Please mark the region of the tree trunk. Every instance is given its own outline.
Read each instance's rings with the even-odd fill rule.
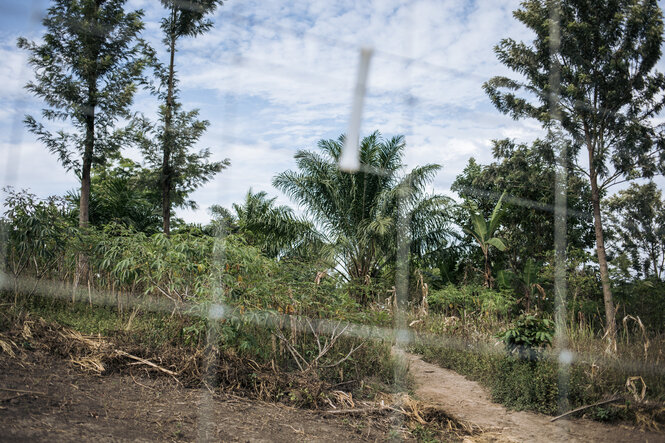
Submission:
[[[89,214],[91,183],[91,169],[94,152],[95,134],[95,105],[96,85],[95,81],[91,81],[88,87],[88,113],[85,118],[86,132],[81,174],[81,185],[79,215],[79,228],[86,229],[89,225]],[[76,292],[79,282],[86,279],[89,265],[85,252],[80,251],[78,258],[77,269],[74,281],[72,301],[76,299]]]
[[[172,180],[171,159],[172,145],[173,141],[172,126],[174,83],[174,65],[176,35],[172,30],[170,37],[170,52],[169,71],[167,83],[167,93],[166,106],[164,120],[164,134],[163,157],[161,180],[162,202],[163,230],[164,234],[170,236],[170,220]],[[175,23],[176,17],[176,11],[173,7],[171,20]]]
[[[605,326],[606,333],[613,346],[616,341],[616,326],[614,306],[610,282],[608,266],[605,250],[600,205],[600,191],[598,187],[597,177],[597,173],[594,166],[594,156],[592,148],[588,146],[589,154],[590,182],[591,186],[593,213],[596,242],[596,251],[599,264],[606,319]]]
[[[87,228],[89,225],[89,208],[90,200],[91,178],[91,169],[94,147],[94,107],[90,106],[90,110],[91,114],[86,117],[86,134],[83,159],[82,165],[81,178],[80,206],[79,215],[79,228]]]
[[[492,288],[491,275],[491,271],[489,261],[489,255],[488,251],[483,250],[485,260],[484,285],[486,287],[490,289]]]

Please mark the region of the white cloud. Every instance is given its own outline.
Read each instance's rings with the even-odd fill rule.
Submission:
[[[505,37],[529,41],[533,36],[511,16],[520,0],[498,0],[490,2],[447,0],[372,0],[314,1],[251,0],[226,2],[215,14],[215,28],[198,38],[182,38],[175,61],[185,108],[200,107],[202,117],[211,121],[211,127],[201,140],[201,147],[211,146],[217,160],[229,156],[233,165],[192,196],[200,205],[200,211],[180,213],[188,220],[202,222],[208,219],[206,208],[213,203],[227,206],[240,200],[249,187],[279,196],[279,204],[289,201],[270,186],[273,175],[294,166],[293,155],[297,149],[313,149],[320,138],[335,138],[347,128],[359,50],[363,45],[375,48],[370,70],[363,125],[364,134],[379,128],[385,135],[406,134],[407,141],[406,161],[410,168],[423,163],[441,163],[444,168],[435,181],[436,191],[445,192],[472,155],[484,163],[491,160],[490,139],[507,137],[526,142],[543,134],[538,124],[527,121],[515,122],[494,109],[482,90],[482,83],[494,75],[512,74],[496,60],[492,47]],[[0,84],[1,119],[7,121],[8,100],[28,96],[20,89],[31,73],[12,41],[0,45],[0,75],[7,80]],[[16,182],[61,193],[76,181],[63,172],[44,149],[31,144],[32,171],[21,170]],[[163,13],[160,3],[150,0],[130,0],[129,8],[145,8],[146,27],[144,35],[165,59],[165,50],[161,47],[159,21]],[[136,108],[155,117],[155,100],[141,95]],[[42,105],[33,97],[28,104],[31,109]]]
[[[57,194],[63,194],[68,190],[76,188],[78,181],[73,174],[66,172],[60,165],[55,157],[49,154],[41,144],[31,139],[18,144],[0,143],[0,164],[4,165],[0,170],[0,187],[11,186],[17,189],[27,189],[41,197]]]

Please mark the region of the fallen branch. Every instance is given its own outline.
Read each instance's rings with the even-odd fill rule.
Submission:
[[[593,407],[602,405],[618,401],[624,399],[621,397],[615,397],[610,399],[598,402],[593,404],[582,406],[558,416],[551,419],[550,422],[553,422],[559,419],[567,416]]]
[[[177,376],[177,373],[159,366],[152,362],[148,360],[132,355],[120,350],[116,350],[115,352],[117,355],[127,357],[136,361],[142,364],[144,364],[165,373],[174,377]]]
[[[360,345],[351,348],[351,349],[347,355],[335,363],[321,366],[323,368],[328,368],[335,367],[339,365],[351,357],[352,354],[356,352],[359,348],[363,346],[364,343],[360,343]]]
[[[386,410],[403,414],[406,412],[389,406],[381,406],[379,407],[356,408],[333,410],[329,410],[323,411],[323,414],[342,415],[353,415],[370,413],[377,412],[382,412]]]

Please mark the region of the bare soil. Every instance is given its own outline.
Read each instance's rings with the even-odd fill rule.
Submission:
[[[388,429],[374,424],[371,417],[365,417],[361,420],[339,417],[327,417],[318,412],[297,409],[279,404],[271,404],[227,394],[213,394],[207,389],[185,388],[169,376],[150,376],[138,366],[128,374],[114,373],[102,376],[84,373],[65,359],[37,350],[21,354],[21,358],[10,356],[0,351],[0,441],[186,441],[199,440],[256,442],[269,441],[282,442],[305,441],[335,442],[342,441],[382,441],[388,438]]]
[[[416,355],[401,351],[395,350],[403,355],[409,364],[409,370],[415,381],[415,394],[421,400],[441,408],[456,421],[469,423],[481,429],[480,433],[466,438],[464,442],[553,442],[557,441],[576,442],[665,442],[665,433],[650,432],[623,425],[610,425],[583,419],[561,419],[551,423],[551,417],[536,413],[513,411],[491,401],[489,393],[480,385],[454,372],[426,362]]]
[[[623,441],[665,442],[665,434],[645,431],[626,426],[608,425],[581,419],[568,419],[550,422],[550,417],[533,413],[512,411],[492,402],[484,388],[456,373],[425,362],[418,356],[403,352],[415,385],[416,402],[402,393],[397,401],[387,394],[384,401],[344,406],[340,403],[336,411],[309,410],[237,396],[235,391],[185,386],[167,371],[132,359],[106,361],[118,365],[115,370],[95,372],[81,370],[82,362],[97,362],[89,351],[111,346],[106,340],[87,338],[42,322],[24,322],[22,331],[11,331],[0,348],[0,441],[217,441],[281,442],[304,441],[367,441],[414,440],[417,435],[429,439],[435,436],[445,441],[486,442]]]

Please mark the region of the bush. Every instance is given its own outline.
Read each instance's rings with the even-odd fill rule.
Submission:
[[[495,367],[496,375],[492,377],[491,392],[494,400],[516,410],[533,410],[547,414],[557,413],[559,389],[557,371],[557,365],[550,361],[542,361],[526,360],[509,356],[503,356]]]
[[[492,316],[498,318],[505,318],[516,308],[516,300],[510,291],[498,291],[486,288],[482,286],[471,285],[459,287],[451,284],[442,289],[433,291],[428,298],[429,308],[435,313],[461,317],[465,315],[473,315]]]
[[[535,359],[542,355],[542,351],[547,347],[551,346],[554,333],[554,324],[552,320],[531,315],[522,315],[515,323],[513,327],[497,335],[504,342],[509,354],[515,354],[522,358],[526,358],[530,360]]]
[[[364,312],[338,279],[332,276],[316,277],[321,265],[290,260],[277,261],[268,257],[236,235],[218,239],[193,231],[179,231],[168,237],[160,233],[149,235],[112,222],[101,229],[91,228],[83,231],[73,227],[74,236],[59,235],[67,240],[55,248],[49,243],[54,223],[46,223],[46,231],[38,236],[17,224],[11,225],[11,248],[29,247],[35,254],[49,252],[43,263],[37,260],[40,269],[49,269],[48,277],[61,281],[72,280],[77,271],[75,262],[82,251],[87,258],[91,289],[96,289],[99,303],[118,306],[117,315],[123,317],[123,307],[141,298],[160,304],[160,309],[177,312],[179,307],[188,306],[184,315],[160,319],[152,331],[140,331],[156,343],[167,341],[182,346],[195,348],[207,345],[210,330],[214,328],[221,349],[228,353],[287,371],[299,369],[294,356],[276,334],[278,330],[307,362],[317,358],[320,347],[306,319],[332,319],[343,322],[373,322],[378,318],[388,323],[379,313]],[[389,344],[379,340],[368,340],[345,360],[348,353],[359,344],[359,340],[342,336],[335,346],[317,360],[316,374],[329,382],[346,382],[350,379],[359,380],[368,375],[392,374]],[[91,312],[83,317],[89,326],[77,322],[71,326],[98,332],[109,332],[109,319],[98,320],[98,315],[114,308],[90,308]],[[28,196],[17,202],[28,208],[37,206],[39,218],[59,217],[52,204],[41,204]],[[78,317],[84,304],[50,305],[59,312],[58,319],[71,323],[74,311]],[[223,303],[227,308],[223,320],[214,322],[208,319],[208,311],[212,303]],[[329,339],[329,332],[319,330],[320,344]],[[54,268],[45,267],[52,256],[60,265]],[[29,270],[18,270],[15,279],[27,276]],[[21,257],[12,250],[8,257]]]

